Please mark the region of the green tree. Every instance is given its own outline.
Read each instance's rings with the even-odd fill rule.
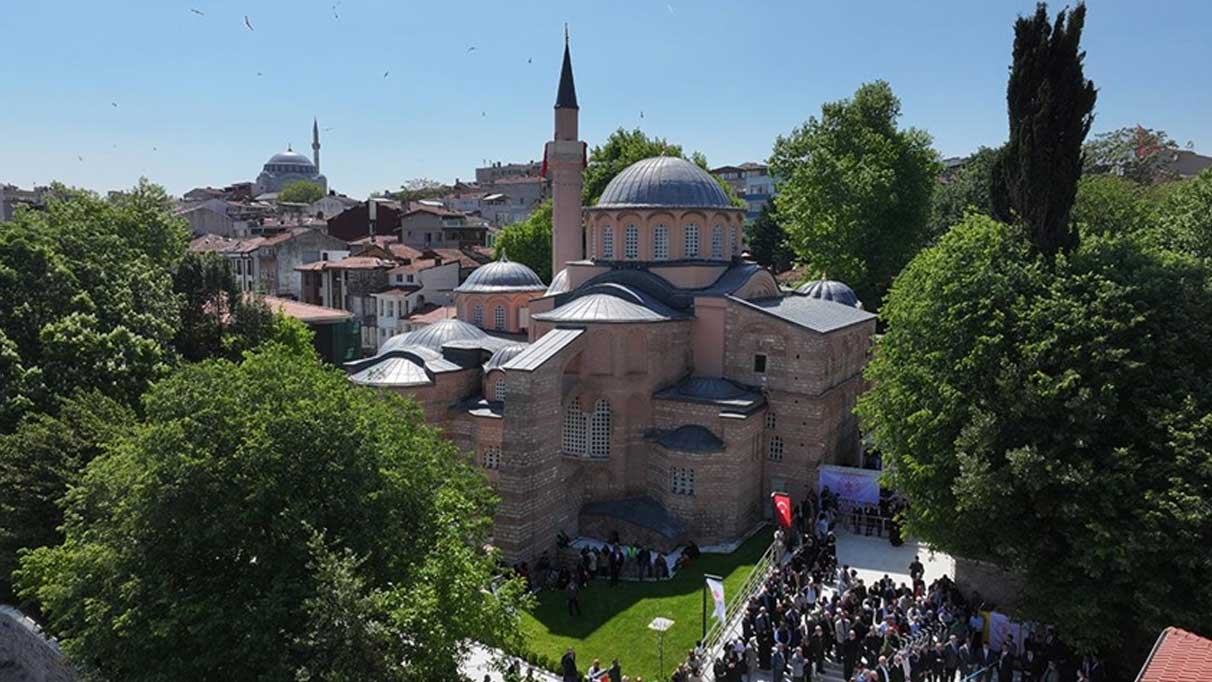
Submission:
[[[1152,229],[1159,201],[1159,192],[1150,186],[1146,186],[1118,176],[1096,174],[1083,176],[1079,183],[1072,216],[1075,227],[1082,237],[1091,234],[1127,234]]]
[[[1163,186],[1168,190],[1158,206],[1158,232],[1163,242],[1175,249],[1212,263],[1212,170],[1205,170],[1197,177],[1180,182],[1172,183]]]
[[[176,330],[178,307],[171,285],[170,269],[184,252],[188,233],[184,221],[172,215],[171,206],[163,190],[142,180],[135,188],[112,199],[103,199],[92,193],[57,186],[45,211],[20,211],[11,222],[0,223],[0,365],[18,374],[21,386],[1,388],[9,423],[0,425],[0,432],[10,429],[22,410],[55,411],[61,399],[80,390],[97,389],[132,405],[149,381],[164,374],[172,360],[168,345]]]
[[[324,198],[324,188],[316,183],[304,180],[298,180],[287,185],[279,192],[278,203],[289,203],[310,204]]]
[[[494,553],[483,551],[495,502],[484,478],[452,446],[424,424],[421,412],[413,401],[353,386],[342,373],[289,350],[271,346],[247,354],[241,364],[219,359],[185,367],[152,387],[144,398],[145,422],[105,449],[67,496],[63,544],[26,553],[15,576],[21,594],[42,604],[48,627],[69,654],[110,680],[198,680],[395,679],[411,681],[454,679],[468,640],[517,647],[517,612],[524,604],[522,586],[514,579],[487,593],[494,570]],[[363,646],[341,658],[332,658],[347,641],[338,634],[392,644],[384,650]],[[331,633],[329,625],[345,627],[346,633]]]
[[[777,273],[783,272],[790,268],[794,259],[794,254],[787,243],[787,234],[775,215],[772,202],[768,201],[763,207],[756,221],[746,227],[747,241],[751,254],[758,263],[770,268]]]
[[[991,192],[993,216],[1006,223],[1022,221],[1035,248],[1046,255],[1074,250],[1079,238],[1070,218],[1082,169],[1082,144],[1091,126],[1097,93],[1093,83],[1083,75],[1084,51],[1079,47],[1086,9],[1080,1],[1071,12],[1061,11],[1053,24],[1049,20],[1046,5],[1040,2],[1033,17],[1019,17],[1016,22],[1012,65],[1007,89],[1009,140],[995,163]]]
[[[851,99],[824,104],[820,118],[813,117],[786,136],[780,136],[775,143],[770,170],[781,179],[775,206],[799,261],[816,271],[850,284],[869,308],[875,310],[895,275],[928,240],[932,194],[940,168],[928,134],[916,129],[897,129],[901,105],[886,82],[879,81],[862,85]]]
[[[973,211],[982,215],[992,215],[992,208],[990,194],[993,167],[1001,148],[980,147],[977,151],[965,160],[964,165],[948,178],[940,182],[933,193],[931,226],[932,240],[936,240],[952,227],[962,221],[966,213]]]
[[[231,272],[228,262],[215,254],[190,252],[185,256],[174,271],[173,285],[181,302],[180,323],[173,347],[188,361],[197,361],[214,357],[226,357],[235,361],[246,351],[268,342],[282,343],[304,353],[310,353],[311,332],[301,325],[292,325],[288,319],[274,314],[260,298],[242,293]]]
[[[404,202],[438,198],[452,191],[453,187],[428,178],[415,178],[405,182],[398,191],[385,193],[393,199]]]
[[[63,538],[58,529],[65,519],[58,504],[70,485],[76,484],[85,465],[100,454],[107,443],[125,432],[135,421],[134,413],[127,407],[95,390],[65,399],[57,416],[35,413],[26,415],[12,434],[0,435],[0,490],[6,491],[0,498],[0,599],[10,599],[12,595],[10,578],[20,551],[59,544]]]
[[[1167,179],[1173,179],[1166,166],[1170,154],[1177,150],[1178,145],[1165,131],[1135,126],[1097,134],[1083,145],[1084,171],[1086,175],[1112,173],[1142,184]]]
[[[511,260],[522,263],[533,270],[545,282],[550,282],[553,274],[551,270],[552,206],[551,200],[546,200],[534,209],[525,220],[507,226],[498,233],[494,245],[494,253],[498,259],[504,254]]]
[[[1212,482],[1212,357],[1190,351],[1212,344],[1212,305],[1209,271],[1191,258],[1151,248],[1132,236],[1088,234],[1074,253],[1052,259],[1034,251],[1021,226],[1010,226],[972,215],[915,258],[897,280],[881,312],[887,328],[866,375],[873,389],[859,400],[859,417],[889,464],[886,483],[908,497],[907,532],[951,554],[991,561],[1025,578],[1023,616],[1064,626],[1064,637],[1083,651],[1123,652],[1125,668],[1134,668],[1160,628],[1173,624],[1203,632],[1212,627],[1212,590],[1206,580],[1212,561],[1205,548],[1212,539],[1212,507],[1205,494]]]

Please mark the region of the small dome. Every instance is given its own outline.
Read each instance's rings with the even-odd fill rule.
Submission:
[[[484,293],[526,291],[545,291],[547,287],[535,272],[523,264],[509,261],[503,252],[499,260],[479,267],[461,284],[453,290],[458,293]]]
[[[725,192],[713,176],[692,162],[681,158],[661,156],[645,159],[628,166],[610,181],[596,204],[595,208],[640,207],[665,206],[669,207],[734,208]]]
[[[569,285],[568,275],[566,269],[562,269],[554,276],[550,285],[547,289],[544,295],[549,296],[567,292],[572,288]]]
[[[379,355],[410,346],[421,346],[440,351],[443,345],[450,342],[460,340],[477,340],[488,336],[485,332],[473,325],[460,320],[448,318],[433,323],[412,331],[394,336],[387,340],[380,349]]]
[[[276,154],[267,161],[265,165],[288,165],[305,166],[309,168],[313,166],[312,160],[305,156],[292,150],[287,151]]]
[[[513,344],[501,348],[495,351],[483,366],[485,372],[501,368],[510,360],[525,351],[529,346],[526,344]]]
[[[796,289],[796,293],[812,298],[840,303],[858,309],[862,309],[862,304],[853,290],[847,285],[841,282],[823,279],[807,283]]]

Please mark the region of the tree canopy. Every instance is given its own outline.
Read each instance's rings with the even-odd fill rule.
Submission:
[[[291,203],[310,204],[324,198],[324,190],[321,185],[307,180],[298,180],[285,186],[278,194],[278,201],[282,203]]]
[[[1096,134],[1093,139],[1086,142],[1083,148],[1084,174],[1112,173],[1138,183],[1148,183],[1172,178],[1166,168],[1167,156],[1177,149],[1177,143],[1163,130],[1145,128],[1141,126],[1133,126]]]
[[[504,253],[511,260],[524,264],[533,270],[545,282],[550,283],[553,273],[551,272],[552,204],[551,200],[546,200],[536,207],[525,220],[507,226],[498,233],[494,245],[494,251],[497,259]]]
[[[1166,192],[1158,208],[1158,229],[1160,238],[1172,248],[1192,255],[1212,265],[1212,168],[1191,179],[1166,186]]]
[[[0,223],[0,375],[7,375],[0,396],[1,433],[10,430],[21,413],[31,410],[54,412],[62,399],[82,390],[94,389],[133,405],[149,381],[163,375],[172,362],[170,344],[178,323],[178,304],[172,289],[171,270],[184,253],[188,234],[184,221],[172,214],[170,201],[162,189],[143,180],[130,191],[105,200],[92,193],[56,186],[45,211],[19,211],[11,222]]]
[[[758,263],[771,269],[776,273],[783,272],[790,268],[794,260],[794,254],[787,242],[787,235],[777,218],[772,202],[767,201],[756,220],[746,227],[747,237],[746,241],[752,256]]]
[[[271,345],[246,355],[242,363],[214,360],[184,367],[153,386],[144,398],[145,421],[106,447],[67,496],[63,544],[26,553],[16,576],[21,594],[42,604],[50,629],[67,652],[112,680],[328,680],[383,679],[407,681],[453,679],[468,640],[513,647],[522,590],[513,580],[488,593],[495,559],[481,549],[489,531],[494,500],[485,481],[448,442],[424,425],[420,409],[410,400],[353,386],[340,371],[323,367],[316,359]]]
[[[1006,223],[1020,221],[1028,227],[1034,247],[1046,255],[1075,249],[1079,235],[1069,219],[1082,169],[1082,143],[1090,129],[1097,92],[1092,82],[1084,77],[1083,64],[1085,54],[1080,45],[1086,9],[1080,1],[1072,11],[1060,11],[1054,23],[1049,21],[1046,5],[1040,2],[1033,16],[1016,20],[1011,71],[1007,88],[1009,139],[995,163],[991,191],[993,216]]]
[[[773,174],[781,180],[774,205],[798,260],[812,269],[849,284],[870,308],[876,309],[892,279],[928,239],[932,195],[940,169],[929,135],[918,129],[899,129],[900,103],[886,82],[879,81],[862,85],[852,98],[824,104],[820,118],[813,117],[789,134],[776,140],[770,166]]]
[[[932,198],[931,239],[936,240],[952,227],[962,221],[967,212],[972,211],[984,215],[992,215],[991,196],[992,170],[1001,148],[980,147],[976,152],[966,159],[961,167],[948,177],[940,180]]]
[[[1212,505],[1205,494],[1212,484],[1212,358],[1190,350],[1212,344],[1212,302],[1209,271],[1192,258],[1156,249],[1135,236],[1088,234],[1078,250],[1053,262],[1034,250],[1025,229],[972,215],[915,258],[897,280],[881,312],[887,330],[866,373],[873,389],[860,399],[859,415],[888,463],[888,482],[909,498],[908,532],[951,553],[995,562],[1025,578],[1024,616],[1064,627],[1064,637],[1083,650],[1109,652],[1123,644],[1136,655],[1168,624],[1208,630],[1212,593],[1205,578],[1212,565],[1205,548],[1212,539]]]

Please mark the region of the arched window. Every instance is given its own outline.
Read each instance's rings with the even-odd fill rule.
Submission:
[[[669,234],[667,226],[662,224],[655,227],[653,235],[653,260],[667,260],[669,256]]]
[[[712,232],[711,251],[711,257],[717,259],[723,258],[724,245],[723,242],[723,230],[722,226],[717,224],[713,228]]]
[[[613,230],[610,225],[604,225],[602,233],[602,254],[604,259],[614,259],[614,254]]]
[[[766,416],[765,424],[767,429],[772,430],[776,428],[776,415],[772,412],[768,412]]]
[[[610,453],[611,409],[608,399],[600,399],[596,401],[590,424],[589,456],[596,458],[608,458]]]
[[[771,462],[783,462],[784,446],[783,439],[779,436],[775,435],[769,438],[768,447],[768,457]]]
[[[624,257],[629,260],[636,260],[638,256],[639,237],[637,225],[627,225],[625,229],[625,250]]]
[[[565,407],[562,440],[563,451],[569,455],[585,455],[585,419],[580,406],[579,398],[574,398]]]
[[[684,257],[689,258],[697,257],[699,253],[699,227],[695,224],[687,224],[684,229]]]
[[[484,324],[484,310],[482,304],[476,303],[473,307],[472,318],[472,322],[475,326],[483,328]]]
[[[501,376],[494,385],[494,400],[498,402],[502,402],[506,400],[507,387],[505,377]]]
[[[494,329],[502,331],[506,329],[506,308],[502,305],[498,304],[494,310]]]

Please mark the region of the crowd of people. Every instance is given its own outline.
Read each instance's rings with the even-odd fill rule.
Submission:
[[[699,682],[710,665],[715,681],[747,682],[763,671],[775,682],[806,682],[825,672],[827,661],[839,666],[846,682],[947,682],[969,679],[973,682],[1100,682],[1102,666],[1096,659],[1075,660],[1049,627],[1040,639],[1030,634],[1019,644],[1010,639],[995,645],[984,636],[981,612],[985,605],[971,603],[947,576],[926,584],[924,567],[916,556],[908,568],[910,581],[898,583],[886,575],[868,586],[849,565],[838,565],[833,527],[846,519],[827,489],[819,500],[807,499],[797,510],[792,528],[775,536],[786,545],[788,558],[774,568],[744,608],[738,632],[730,632],[719,654],[709,661],[699,648],[690,654],[673,676],[674,682]]]

